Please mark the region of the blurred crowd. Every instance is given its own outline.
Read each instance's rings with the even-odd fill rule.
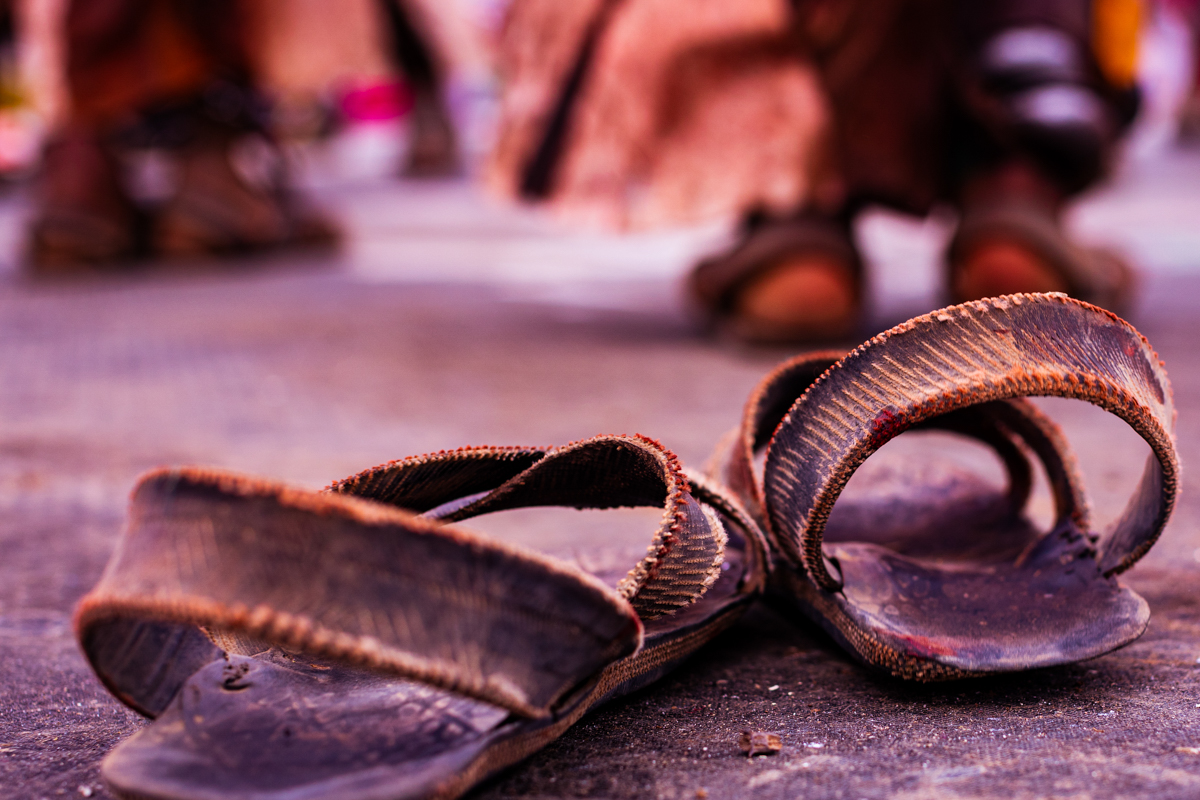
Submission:
[[[715,326],[747,340],[788,341],[837,337],[855,328],[863,303],[863,268],[852,225],[864,208],[880,205],[921,216],[936,206],[954,209],[958,224],[946,254],[946,299],[960,301],[1018,291],[1063,291],[1119,311],[1129,302],[1135,271],[1114,253],[1076,245],[1060,226],[1064,206],[1107,175],[1144,98],[1138,84],[1139,45],[1147,25],[1164,18],[1191,36],[1190,87],[1177,113],[1180,137],[1200,140],[1200,2],[1186,0],[638,0],[8,0],[0,8],[0,175],[33,178],[37,203],[26,233],[26,268],[37,276],[116,268],[139,260],[337,245],[339,226],[302,197],[289,177],[289,143],[323,140],[356,123],[402,119],[408,144],[397,174],[410,177],[468,176],[517,201],[548,206],[576,223],[645,228],[725,218],[741,221],[736,243],[694,266],[688,283],[693,299]],[[465,84],[495,93],[498,109],[483,158],[465,155],[454,93]]]

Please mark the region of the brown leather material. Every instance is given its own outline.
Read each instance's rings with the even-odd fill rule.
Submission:
[[[771,568],[770,547],[761,525],[746,507],[716,480],[706,474],[690,471],[685,471],[692,489],[693,497],[714,509],[725,519],[732,523],[725,526],[727,530],[739,531],[750,540],[744,548],[745,558],[749,561],[742,587],[751,593],[759,593],[764,587]]]
[[[488,492],[545,457],[550,448],[501,447],[466,447],[397,460],[372,468],[331,484],[330,491],[359,497],[401,507],[414,512],[426,513],[451,499],[466,498]]]
[[[720,475],[721,479],[752,513],[766,511],[760,483],[754,472],[755,453],[766,446],[770,437],[791,406],[815,380],[844,355],[843,351],[828,350],[802,354],[781,363],[759,382],[745,405],[742,422]],[[759,523],[765,527],[765,514],[760,514]]]
[[[1031,489],[1032,473],[1026,451],[1037,454],[1049,477],[1056,508],[1061,516],[1069,516],[1085,527],[1088,519],[1088,502],[1082,491],[1082,482],[1069,449],[1054,423],[1027,401],[1018,398],[972,406],[919,423],[913,427],[955,432],[976,439],[992,448],[1005,466],[1008,476],[1008,507],[1017,511],[1025,505]],[[756,520],[765,531],[770,531],[761,481],[754,468],[756,456],[763,451],[790,408],[820,376],[840,360],[844,354],[838,351],[818,351],[797,356],[778,365],[755,388],[745,406],[742,424],[729,451],[719,462],[722,481],[747,508],[761,511]]]
[[[1033,395],[1070,397],[1089,401],[1123,418],[1153,449],[1139,490],[1102,548],[1101,562],[1107,575],[1124,571],[1148,551],[1165,523],[1179,490],[1179,472],[1172,434],[1175,414],[1166,372],[1146,340],[1118,316],[1062,295],[1013,295],[949,307],[905,323],[864,343],[816,382],[789,412],[774,433],[763,478],[772,527],[791,556],[801,560],[819,585],[831,590],[838,585],[821,562],[821,533],[833,502],[856,467],[889,439],[921,422],[961,408],[993,400]]]
[[[863,291],[863,268],[861,259],[846,229],[835,221],[814,215],[791,219],[768,221],[746,231],[731,249],[701,261],[688,276],[688,290],[693,300],[712,324],[728,328],[736,337],[752,341],[794,341],[798,338],[826,340],[841,336],[857,322]],[[852,307],[848,316],[831,323],[802,336],[796,330],[762,320],[740,319],[735,308],[739,296],[748,286],[788,260],[809,255],[826,256],[830,267],[837,266],[837,277],[852,297]]]
[[[332,494],[319,494],[215,472],[173,471],[149,475],[134,494],[129,527],[117,556],[98,585],[79,606],[80,635],[99,674],[137,709],[152,713],[138,694],[145,681],[137,663],[111,664],[98,660],[110,632],[130,636],[129,618],[227,631],[441,686],[530,717],[543,717],[564,693],[609,662],[639,648],[642,626],[628,604],[597,580],[561,564],[383,506]]]
[[[461,496],[466,504],[433,509],[427,496],[418,497],[419,509],[450,523],[481,514],[521,507],[552,505],[593,508],[658,505],[668,498],[661,525],[654,534],[645,559],[633,567],[617,589],[645,620],[694,602],[714,581],[724,557],[724,539],[707,531],[718,529],[688,492],[688,485],[677,460],[653,441],[632,439],[614,444],[612,437],[584,441],[548,452],[522,470],[537,451],[468,448],[383,465],[335,484],[331,489],[407,507],[411,502],[402,489],[413,481],[412,473],[437,474],[437,485],[449,485],[464,493],[439,497],[439,501]],[[479,481],[503,477],[503,483],[476,497]]]
[[[466,448],[391,462],[314,492],[216,470],[161,470],[145,477],[133,495],[128,526],[102,580],[82,601],[75,616],[81,646],[99,677],[121,701],[160,720],[110,753],[103,774],[121,796],[191,798],[228,796],[288,797],[300,787],[312,797],[452,797],[552,740],[595,704],[651,682],[729,624],[762,587],[767,556],[763,536],[734,500],[707,485],[694,497],[675,456],[647,437],[603,436],[558,448]],[[543,505],[601,508],[650,505],[664,510],[644,557],[615,589],[578,567],[463,529],[452,522],[503,509]]]
[[[725,450],[719,474],[764,526],[776,559],[768,592],[818,621],[859,659],[903,677],[928,680],[1065,663],[1101,654],[1136,639],[1148,623],[1148,605],[1113,577],[1139,559],[1157,538],[1178,494],[1179,469],[1172,438],[1174,414],[1167,374],[1144,338],[1116,315],[1060,295],[1016,295],[947,308],[897,326],[839,359],[835,352],[796,357],[775,369],[749,397],[741,429]],[[1152,453],[1140,486],[1123,515],[1103,539],[1091,530],[1088,503],[1074,457],[1057,426],[1023,397],[1038,394],[1081,398],[1124,418],[1150,445]],[[878,449],[904,431],[921,429],[969,436],[992,448],[1007,472],[1007,487],[1000,493],[950,460],[938,467],[935,441],[932,485],[911,456],[882,454],[870,481],[834,508],[850,477]],[[1056,509],[1049,531],[1038,530],[1024,515],[1033,480],[1031,457],[1041,462]]]
[[[700,601],[672,615],[647,622],[644,649],[610,665],[564,700],[553,717],[537,720],[515,718],[500,708],[424,685],[272,648],[250,658],[231,654],[208,664],[190,677],[158,720],[121,744],[104,762],[103,775],[118,797],[211,800],[234,796],[265,800],[291,800],[297,796],[350,800],[456,798],[483,779],[551,742],[597,705],[652,683],[733,623],[752,596],[737,589],[742,566],[735,557],[716,585]]]
[[[967,209],[947,251],[948,282],[953,303],[976,298],[958,296],[955,277],[964,267],[974,249],[982,244],[997,241],[1013,242],[1030,251],[1064,282],[1068,295],[1121,314],[1131,306],[1136,287],[1136,276],[1132,267],[1117,255],[1104,249],[1083,247],[1073,244],[1064,234],[1052,211],[1036,203],[997,202]]]

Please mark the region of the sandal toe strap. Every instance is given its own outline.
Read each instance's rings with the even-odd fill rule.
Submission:
[[[1008,475],[1008,505],[1015,513],[1024,507],[1031,495],[1033,471],[1027,454],[1037,455],[1047,472],[1055,506],[1057,523],[1069,518],[1081,531],[1088,527],[1089,509],[1075,457],[1057,425],[1023,397],[977,404],[922,421],[913,428],[944,430],[973,438],[991,447],[1002,462]],[[755,454],[767,446],[786,413],[819,377],[846,354],[838,352],[824,351],[797,356],[780,364],[759,383],[746,404],[742,425],[724,460],[723,479],[733,492],[748,507],[757,511],[759,524],[769,527],[760,479],[755,473]]]
[[[142,480],[132,499],[129,525],[101,581],[82,601],[75,617],[79,638],[92,666],[117,697],[144,714],[156,716],[195,669],[223,654],[214,643],[246,642],[251,654],[273,646],[419,681],[488,702],[529,719],[548,717],[558,700],[613,661],[638,651],[643,627],[635,610],[621,595],[580,569],[397,509],[335,493],[311,492],[219,471],[188,469],[153,473]]]
[[[216,470],[188,469],[150,473],[133,493],[128,527],[101,581],[80,604],[76,620],[80,641],[95,670],[116,696],[144,714],[159,714],[190,674],[226,651],[250,655],[274,646],[427,683],[533,718],[552,716],[557,703],[612,662],[640,650],[645,620],[672,613],[699,600],[720,576],[728,539],[724,520],[741,527],[745,521],[695,497],[674,455],[649,438],[608,436],[557,448],[466,448],[391,462],[314,492]],[[502,543],[449,523],[492,511],[545,504],[581,507],[648,506],[662,508],[664,514],[645,555],[615,589],[568,563]],[[746,586],[760,584],[765,556],[760,552]],[[763,548],[755,531],[743,531],[749,547]]]

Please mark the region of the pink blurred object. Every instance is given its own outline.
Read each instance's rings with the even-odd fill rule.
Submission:
[[[27,109],[0,109],[0,176],[14,176],[33,168],[40,154],[44,126],[41,119],[33,112]]]
[[[343,92],[339,105],[342,118],[348,122],[377,122],[397,119],[408,113],[413,105],[413,95],[407,84],[400,80],[390,80],[350,87]]]

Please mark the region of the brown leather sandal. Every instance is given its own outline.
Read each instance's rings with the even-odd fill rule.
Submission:
[[[1109,249],[1077,246],[1066,238],[1051,212],[1035,204],[1010,202],[975,207],[966,212],[947,251],[948,277],[951,301],[958,303],[995,295],[1023,291],[1062,291],[1074,297],[1121,314],[1131,307],[1136,286],[1135,271],[1125,260]],[[1017,251],[1011,254],[999,253],[993,258],[982,258],[984,249],[998,247]]]
[[[764,585],[766,542],[736,502],[701,482],[689,483],[672,454],[644,437],[609,436],[557,448],[468,448],[391,462],[314,492],[214,470],[164,470],[146,475],[134,493],[127,529],[99,585],[79,604],[76,620],[79,641],[97,674],[115,697],[156,721],[117,747],[105,760],[102,774],[119,796],[141,798],[451,798],[556,739],[590,708],[654,681],[731,623]],[[471,532],[453,523],[495,511],[550,505],[595,508],[658,506],[664,512],[643,559],[608,581],[567,563]]]
[[[154,221],[151,248],[155,255],[173,258],[192,258],[255,252],[288,247],[331,249],[339,245],[342,233],[333,220],[310,206],[300,195],[289,189],[283,174],[276,174],[261,185],[251,184],[236,171],[230,158],[235,132],[208,130],[179,152],[179,185],[175,194],[159,211]],[[274,148],[264,141],[263,148]]]
[[[125,190],[121,180],[118,161],[109,144],[97,133],[81,126],[74,126],[59,133],[48,142],[43,157],[42,171],[38,181],[39,207],[29,224],[26,258],[28,272],[35,277],[66,275],[98,269],[111,270],[116,265],[124,265],[138,254],[141,244],[139,240],[145,221]]]
[[[688,291],[712,326],[740,340],[765,343],[829,340],[849,335],[858,323],[863,294],[861,260],[846,231],[828,219],[803,216],[797,219],[768,221],[751,227],[731,250],[699,263],[689,277]]]
[[[1175,416],[1167,374],[1146,340],[1118,316],[1061,295],[1026,294],[956,305],[912,320],[875,337],[846,356],[822,352],[787,361],[764,380],[748,401],[741,430],[715,462],[722,478],[765,527],[777,562],[768,592],[820,623],[857,659],[900,677],[929,680],[1029,669],[1091,658],[1127,644],[1143,633],[1150,615],[1145,601],[1115,578],[1145,554],[1164,527],[1179,492],[1179,469],[1172,432]],[[1091,402],[1127,421],[1153,449],[1139,488],[1118,522],[1101,538],[1090,529],[1086,499],[1072,456],[1058,428],[1022,397],[1036,395],[1071,397]],[[930,442],[923,452],[880,455],[872,480],[837,503],[853,474],[883,445],[906,430],[939,430],[971,437],[993,449],[1008,472],[1007,488],[992,488],[969,469],[943,457],[946,443]],[[1056,512],[1050,531],[1038,530],[1026,513],[1031,481],[1030,456],[1036,456],[1048,476]]]

